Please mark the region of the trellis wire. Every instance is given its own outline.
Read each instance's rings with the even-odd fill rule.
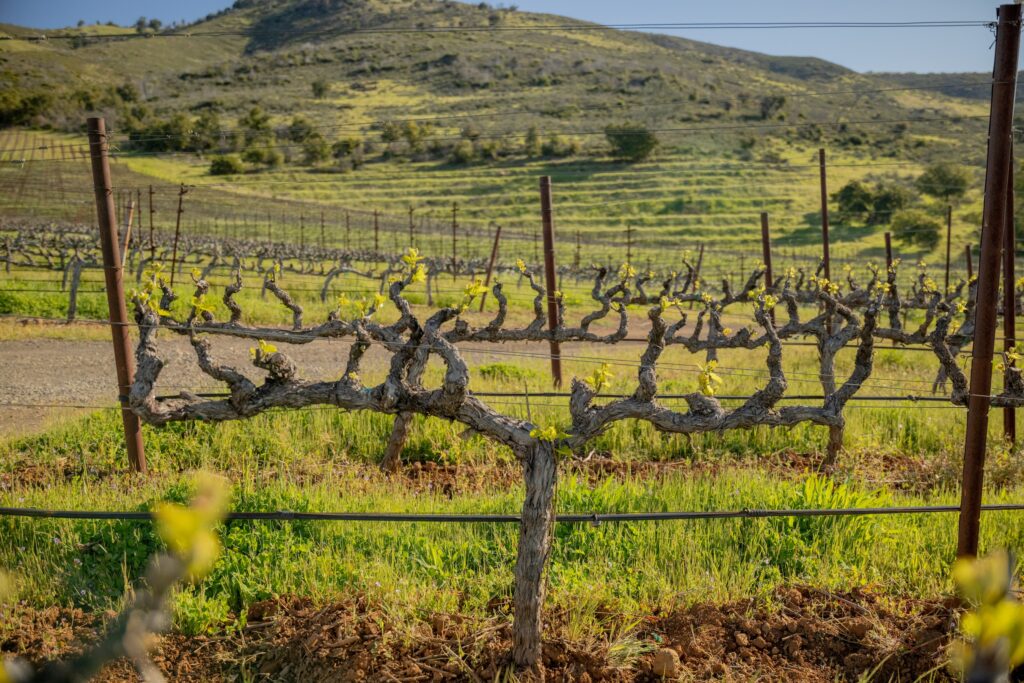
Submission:
[[[555,515],[555,522],[565,524],[592,524],[649,521],[693,521],[698,520],[809,517],[877,516],[903,514],[939,514],[960,512],[959,505],[939,506],[904,506],[857,508],[759,509],[618,513],[568,513]],[[521,523],[521,516],[513,514],[439,514],[282,511],[248,512],[233,511],[226,514],[225,521],[308,521],[410,523]],[[0,516],[42,519],[151,521],[155,518],[151,512],[138,511],[55,510],[35,508],[0,507]],[[1007,503],[983,505],[982,510],[989,512],[1023,511],[1024,504]]]

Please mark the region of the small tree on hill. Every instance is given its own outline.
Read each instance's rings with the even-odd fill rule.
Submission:
[[[294,117],[287,129],[287,138],[293,142],[302,143],[313,136],[318,134],[312,122],[300,115]]]
[[[628,123],[620,125],[609,125],[604,131],[611,148],[614,157],[634,162],[641,161],[649,157],[659,143],[657,137],[643,125]]]
[[[873,194],[872,209],[867,221],[869,225],[877,225],[889,223],[897,212],[909,206],[913,198],[910,192],[904,187],[893,184],[879,183],[876,187]]]
[[[925,194],[948,201],[961,198],[965,193],[970,183],[971,179],[969,172],[959,165],[948,163],[938,163],[928,167],[915,182],[917,189]]]
[[[321,79],[317,79],[312,82],[311,87],[313,96],[317,99],[322,99],[329,93],[329,84],[325,81]]]
[[[360,167],[364,161],[364,142],[362,138],[355,136],[350,136],[339,140],[332,145],[331,152],[334,158],[342,165],[348,164],[354,169]]]
[[[867,217],[872,208],[874,198],[870,189],[860,181],[854,180],[846,184],[837,192],[832,195],[832,199],[837,203],[839,220],[862,219]]]
[[[303,158],[307,165],[314,165],[323,162],[330,158],[332,149],[320,133],[314,132],[305,139],[302,144]]]
[[[260,107],[255,106],[250,109],[248,113],[241,117],[238,122],[239,127],[243,130],[245,144],[249,145],[255,142],[262,142],[270,137],[271,133],[270,122],[270,116],[263,111]]]

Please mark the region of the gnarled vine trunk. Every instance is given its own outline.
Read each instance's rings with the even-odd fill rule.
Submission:
[[[408,433],[414,416],[412,412],[400,412],[395,417],[392,431],[388,441],[384,456],[379,467],[386,472],[395,473],[400,469],[402,452],[408,437]]]
[[[555,515],[554,502],[557,468],[554,447],[551,442],[538,440],[521,455],[525,482],[525,496],[522,512],[517,560],[514,572],[515,581],[514,586],[513,660],[517,667],[539,674],[542,660],[542,611],[545,593],[544,572],[550,552]]]
[[[843,447],[844,435],[844,425],[830,425],[828,429],[828,440],[825,458],[822,463],[823,467],[827,469],[832,467],[837,463],[839,455]]]

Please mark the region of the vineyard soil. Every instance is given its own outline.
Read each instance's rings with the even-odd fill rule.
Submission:
[[[957,609],[955,601],[892,600],[865,589],[837,593],[801,586],[781,588],[766,601],[743,600],[719,605],[705,604],[654,614],[623,630],[613,618],[585,638],[566,634],[562,615],[550,615],[556,629],[545,648],[544,663],[550,682],[617,682],[706,679],[819,682],[857,679],[861,676],[938,681],[956,680],[938,662],[955,626]],[[159,638],[153,659],[171,680],[184,682],[249,680],[302,681],[498,681],[508,669],[509,628],[502,615],[510,606],[499,601],[491,605],[496,616],[483,618],[433,612],[414,623],[399,623],[371,601],[358,595],[346,602],[317,605],[305,598],[283,597],[250,605],[246,625],[238,633],[190,637],[175,635]],[[103,619],[79,610],[54,608],[16,612],[19,631],[0,646],[40,660],[66,656],[100,632]],[[99,680],[105,683],[131,683],[138,679],[128,661],[111,663]]]

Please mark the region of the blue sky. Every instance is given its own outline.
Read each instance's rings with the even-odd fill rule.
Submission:
[[[762,30],[723,29],[671,32],[685,37],[767,53],[821,57],[861,71],[992,71],[991,34],[986,28],[907,28],[903,29],[784,29]],[[974,0],[859,0],[855,2],[835,0],[734,0],[728,4],[703,0],[639,0],[626,4],[604,0],[505,0],[506,5],[515,2],[521,10],[541,11],[604,23],[771,21],[886,21],[989,20],[994,18],[996,3]],[[0,0],[0,22],[48,28],[72,25],[78,20],[131,24],[140,15],[159,18],[165,22],[180,20],[190,21],[229,5],[225,0],[104,0],[44,0],[30,3],[23,0]]]

